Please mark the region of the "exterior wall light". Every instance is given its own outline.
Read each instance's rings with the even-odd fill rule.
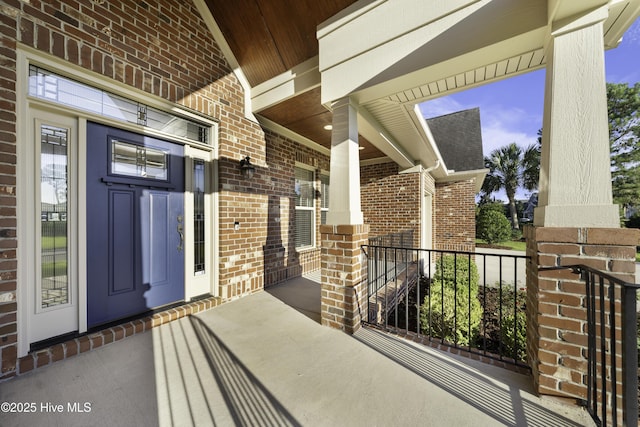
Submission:
[[[240,167],[242,175],[245,179],[250,180],[254,175],[256,170],[254,166],[251,164],[249,155],[243,159],[241,160],[240,161]]]

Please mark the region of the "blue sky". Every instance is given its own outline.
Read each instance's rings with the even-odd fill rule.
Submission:
[[[482,86],[421,104],[421,111],[425,117],[430,118],[470,108],[480,107],[480,111],[484,154],[487,155],[495,149],[514,142],[525,147],[536,141],[538,131],[542,126],[545,70],[539,70]],[[638,18],[625,34],[621,43],[618,47],[605,52],[605,68],[607,82],[633,84],[640,81],[640,20]],[[528,198],[528,193],[520,192],[519,198]],[[496,197],[506,200],[505,194],[496,194]]]

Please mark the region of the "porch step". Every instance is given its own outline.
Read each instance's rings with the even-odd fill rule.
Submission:
[[[369,292],[368,316],[369,322],[378,324],[383,323],[385,318],[390,312],[389,308],[393,309],[418,282],[418,270],[416,262],[406,263],[406,268],[389,280],[384,281],[375,292]]]

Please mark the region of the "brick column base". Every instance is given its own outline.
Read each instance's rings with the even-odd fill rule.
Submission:
[[[321,324],[339,329],[351,334],[359,329],[361,322],[361,316],[366,310],[366,262],[362,259],[363,253],[360,245],[367,244],[369,225],[321,225],[320,229],[322,241],[321,268],[322,285],[321,304]]]
[[[586,289],[584,281],[570,270],[540,271],[540,268],[582,264],[608,273],[628,282],[635,282],[635,260],[636,246],[640,241],[640,230],[631,229],[575,228],[560,228],[527,226],[525,230],[527,253],[531,260],[527,267],[527,356],[531,367],[536,391],[540,394],[576,399],[586,399],[587,352]]]

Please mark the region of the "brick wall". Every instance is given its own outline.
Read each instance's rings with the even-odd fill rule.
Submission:
[[[351,334],[357,331],[361,325],[362,308],[367,306],[366,272],[366,265],[361,246],[367,242],[369,227],[366,223],[362,225],[321,225],[322,245],[322,266],[321,270],[322,282],[321,298],[322,302],[321,311],[321,321],[323,325],[342,330]]]
[[[398,165],[392,162],[361,167],[361,206],[364,218],[364,222],[370,226],[369,237],[375,237],[407,230],[414,230],[414,246],[418,247],[420,242],[421,210],[420,173],[413,173],[399,174]]]
[[[274,133],[267,132],[267,168],[260,172],[264,175],[253,177],[264,181],[265,192],[269,194],[266,218],[266,230],[264,254],[265,287],[293,277],[297,277],[304,273],[320,269],[320,192],[316,196],[316,247],[297,252],[295,248],[295,184],[294,173],[296,162],[313,167],[316,171],[316,189],[320,189],[320,170],[329,171],[329,157],[308,148]]]
[[[434,219],[434,248],[440,250],[471,251],[475,250],[475,180],[462,181],[436,184]]]
[[[527,269],[527,355],[532,371],[535,389],[538,393],[569,398],[586,399],[587,388],[585,384],[587,371],[586,286],[581,277],[570,270],[541,271],[542,268],[582,264],[604,272],[631,283],[635,282],[635,259],[636,247],[640,242],[640,231],[631,229],[560,228],[527,226],[524,231],[527,242],[527,254],[532,260]],[[621,369],[620,359],[617,368]]]

